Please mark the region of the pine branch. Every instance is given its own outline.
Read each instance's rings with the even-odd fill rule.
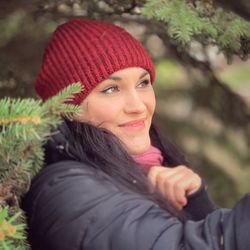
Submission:
[[[167,34],[184,50],[188,51],[192,42],[196,41],[204,45],[210,44],[215,45],[222,51],[229,60],[231,59],[233,55],[238,55],[243,59],[247,59],[250,53],[250,49],[244,44],[250,43],[250,23],[233,13],[224,10],[217,6],[213,6],[211,1],[209,2],[196,0],[191,2],[187,0],[148,0],[142,9],[142,13],[149,19],[155,19],[165,24]]]
[[[21,214],[19,206],[20,197],[28,190],[31,178],[39,171],[43,163],[44,155],[42,147],[43,143],[47,140],[50,134],[51,126],[58,126],[62,121],[62,116],[68,118],[72,118],[75,113],[79,111],[79,107],[71,104],[65,104],[65,102],[69,102],[73,100],[74,95],[82,91],[81,85],[77,83],[69,86],[60,92],[58,95],[43,103],[39,100],[30,99],[17,99],[5,98],[0,101],[0,249],[5,249],[12,250],[16,249],[25,250],[30,249],[26,243],[24,233],[25,223],[13,223]],[[14,212],[9,211],[9,209],[3,207],[9,204]],[[10,214],[14,216],[9,218]]]
[[[15,212],[13,213],[9,207],[5,207],[1,208],[0,206],[0,245],[1,249],[11,250],[15,249],[26,250],[30,249],[27,243],[26,242],[26,237],[24,233],[26,226],[24,222],[25,220],[23,215],[22,212]],[[17,243],[18,241],[18,245],[17,247]]]
[[[50,110],[50,112],[55,113],[57,114],[57,110],[55,106],[55,102],[57,104],[69,103],[73,100],[74,94],[84,91],[84,87],[78,82],[68,86],[61,91],[55,96],[49,99],[44,103],[43,108],[46,110]]]

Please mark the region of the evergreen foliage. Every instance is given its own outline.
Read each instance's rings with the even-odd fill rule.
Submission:
[[[25,240],[25,221],[19,206],[20,197],[28,190],[31,178],[38,172],[42,165],[44,156],[42,146],[50,134],[50,130],[51,126],[56,127],[62,120],[62,115],[71,120],[74,113],[78,111],[80,107],[69,104],[64,104],[70,102],[75,94],[82,90],[80,83],[75,83],[66,88],[57,95],[43,103],[39,100],[31,99],[17,99],[5,98],[0,100],[0,249],[7,250],[12,250],[17,249],[24,250],[29,248]]]
[[[166,25],[166,31],[170,37],[176,41],[187,50],[193,41],[197,41],[204,45],[210,44],[217,45],[220,50],[224,53],[226,57],[230,60],[235,53],[243,59],[247,59],[250,51],[244,48],[245,43],[242,41],[250,40],[250,23],[233,13],[213,5],[213,1],[204,1],[198,0],[194,1],[184,0],[148,0],[142,10],[143,14],[145,15],[150,19],[155,19],[164,22]]]

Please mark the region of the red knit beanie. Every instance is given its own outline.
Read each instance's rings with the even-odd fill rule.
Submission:
[[[153,83],[155,76],[155,72],[153,63],[146,51],[140,43],[122,28],[109,23],[93,20],[74,19],[59,26],[55,31],[45,50],[42,66],[36,80],[35,88],[38,95],[45,100],[56,94],[65,87],[75,82],[80,82],[84,87],[83,91],[75,96],[73,104],[80,104],[96,85],[102,81],[108,78],[108,76],[117,71],[129,67],[141,67],[148,71],[151,77]]]

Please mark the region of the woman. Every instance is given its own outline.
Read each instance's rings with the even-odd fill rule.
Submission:
[[[77,249],[100,250],[136,250],[191,249],[198,250],[227,249],[249,249],[250,243],[246,231],[250,227],[249,216],[250,201],[248,196],[232,210],[215,209],[208,197],[201,178],[191,170],[182,155],[165,139],[157,131],[151,123],[155,107],[155,98],[152,86],[155,77],[154,66],[143,46],[128,33],[117,26],[99,21],[83,20],[71,20],[56,29],[45,51],[42,67],[36,81],[36,91],[42,99],[46,100],[73,82],[81,82],[84,91],[74,97],[73,104],[80,104],[81,110],[75,117],[73,122],[67,121],[59,127],[58,131],[45,146],[45,166],[33,181],[30,190],[23,201],[23,207],[28,216],[29,234],[32,249],[61,250]]]

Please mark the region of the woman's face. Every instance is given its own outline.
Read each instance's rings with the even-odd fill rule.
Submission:
[[[141,68],[137,67],[132,67],[117,71],[111,75],[105,80],[98,84],[84,100],[81,104],[81,110],[76,119],[82,122],[87,122],[99,127],[107,129],[117,136],[125,145],[130,154],[139,154],[144,152],[150,147],[150,142],[149,131],[155,107],[155,95],[150,80],[150,76],[148,72]]]

